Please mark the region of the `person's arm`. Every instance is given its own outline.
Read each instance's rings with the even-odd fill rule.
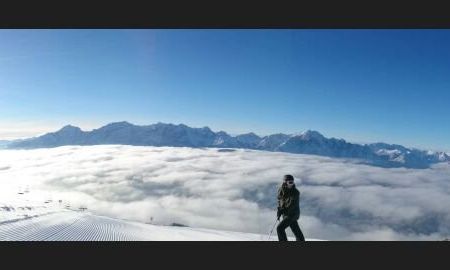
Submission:
[[[281,201],[280,203],[281,197],[281,188],[278,188],[277,195],[277,220],[279,220],[281,215]]]
[[[277,197],[277,219],[279,220],[285,209],[282,208],[282,187],[280,187],[278,188]]]
[[[299,192],[294,194],[296,195],[293,198],[292,203],[292,207],[295,208],[299,208],[299,202],[300,196]]]

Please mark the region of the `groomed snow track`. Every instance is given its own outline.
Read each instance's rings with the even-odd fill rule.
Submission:
[[[256,241],[267,240],[267,236],[257,234],[225,231],[187,227],[167,226],[154,225],[94,215],[86,212],[70,211],[62,211],[54,213],[44,214],[40,216],[7,222],[0,223],[0,241]],[[270,240],[276,240],[274,236]]]
[[[0,240],[5,241],[56,241],[60,240],[67,241],[117,241],[138,240],[129,233],[127,233],[126,223],[105,217],[101,217],[83,213],[65,212],[61,212],[41,216],[33,218],[25,219],[0,225]]]

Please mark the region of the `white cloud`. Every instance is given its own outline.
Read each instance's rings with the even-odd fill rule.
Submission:
[[[34,200],[63,199],[75,207],[84,205],[98,214],[148,222],[152,216],[155,223],[165,224],[175,222],[192,226],[249,232],[268,233],[275,220],[276,188],[284,174],[293,174],[301,192],[301,212],[300,225],[307,237],[335,240],[438,240],[450,235],[450,183],[448,179],[450,168],[449,164],[441,164],[428,169],[418,170],[401,168],[387,169],[355,164],[350,161],[313,156],[239,149],[233,152],[220,152],[216,149],[195,149],[184,147],[146,147],[111,145],[96,146],[68,146],[49,149],[21,150],[0,150],[0,197],[4,203],[26,185],[30,188],[30,198]]]

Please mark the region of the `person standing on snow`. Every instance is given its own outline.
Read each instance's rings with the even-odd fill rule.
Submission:
[[[283,179],[283,183],[278,190],[278,202],[277,219],[280,220],[281,215],[283,218],[277,227],[277,232],[279,241],[288,241],[285,230],[288,227],[290,227],[295,236],[296,241],[305,241],[305,239],[297,221],[300,216],[300,210],[299,203],[300,193],[296,187],[294,183],[294,177],[291,175],[285,175]]]

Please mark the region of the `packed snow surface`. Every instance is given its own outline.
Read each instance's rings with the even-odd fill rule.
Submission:
[[[0,240],[5,241],[249,241],[276,240],[276,235],[272,235],[269,240],[268,235],[206,229],[185,227],[155,225],[123,220],[100,216],[81,211],[64,210],[54,213],[49,213],[30,218],[24,218],[20,220],[8,221],[4,221],[0,223]]]

